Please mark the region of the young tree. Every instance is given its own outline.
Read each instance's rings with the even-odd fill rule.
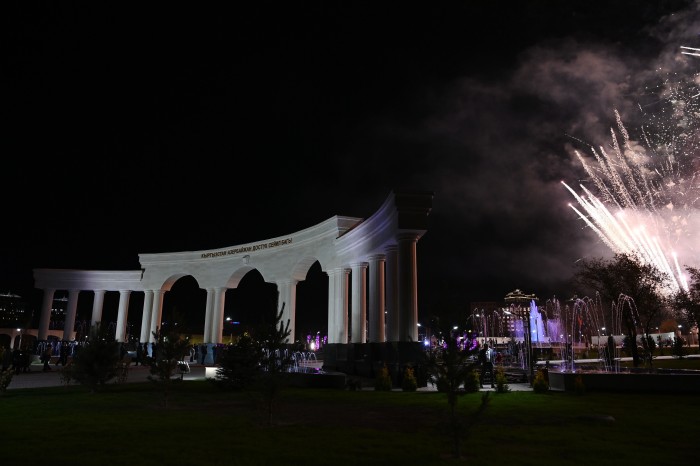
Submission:
[[[266,422],[268,426],[272,425],[273,408],[283,388],[287,383],[290,367],[293,363],[292,357],[288,350],[290,345],[287,341],[290,334],[290,321],[283,322],[284,302],[279,312],[273,309],[273,322],[265,322],[252,331],[252,335],[247,333],[240,337],[236,343],[228,346],[220,359],[220,366],[217,370],[215,382],[220,388],[238,390],[248,389],[261,395],[266,409]]]
[[[286,384],[289,370],[293,360],[287,350],[289,346],[287,341],[291,332],[289,328],[290,323],[287,319],[286,326],[282,319],[285,304],[283,303],[280,310],[275,315],[274,323],[268,325],[262,324],[259,343],[261,348],[259,352],[260,358],[259,362],[261,370],[257,380],[257,386],[265,401],[267,412],[267,422],[269,427],[272,423],[272,416],[273,406],[277,400],[281,391]]]
[[[457,410],[458,398],[466,393],[462,388],[476,369],[477,363],[472,356],[478,352],[478,345],[471,340],[463,341],[457,333],[449,326],[442,325],[436,320],[437,328],[440,332],[442,341],[429,351],[426,365],[429,376],[429,381],[436,386],[437,390],[446,394],[449,407],[449,429],[452,440],[454,458],[461,458],[461,439],[468,431],[485,409],[489,401],[489,392],[485,392],[481,399],[481,403],[476,412],[464,422],[458,415]]]
[[[119,366],[121,359],[119,342],[115,341],[113,337],[108,337],[106,330],[101,326],[100,322],[96,322],[90,329],[88,339],[84,344],[77,347],[71,364],[65,370],[69,371],[70,378],[89,388],[92,394],[98,391],[108,382],[116,377],[119,372]]]
[[[583,260],[578,263],[578,268],[575,274],[575,281],[580,285],[598,292],[602,298],[608,301],[612,304],[623,300],[632,301],[623,307],[623,323],[626,328],[627,334],[635,343],[638,333],[638,329],[642,329],[643,336],[648,337],[652,329],[656,327],[667,314],[668,275],[649,264],[643,263],[636,255],[624,254],[616,254],[612,260],[597,259]],[[639,367],[641,360],[637,346],[633,344],[630,349],[635,367]]]
[[[149,358],[148,363],[150,367],[150,375],[147,377],[162,390],[164,407],[167,408],[171,391],[174,385],[182,380],[180,377],[174,377],[179,371],[179,364],[183,362],[190,345],[188,340],[183,338],[174,326],[169,326],[165,329],[157,328],[153,335],[156,342],[156,351],[152,358]]]

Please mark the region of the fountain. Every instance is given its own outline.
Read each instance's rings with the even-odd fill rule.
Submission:
[[[650,367],[639,369],[625,369],[619,364],[622,359],[621,350],[624,339],[623,319],[627,317],[634,322],[640,322],[639,315],[633,300],[627,296],[621,294],[618,301],[613,303],[607,324],[603,313],[599,295],[596,299],[584,298],[575,298],[562,310],[558,303],[551,302],[551,309],[555,310],[551,321],[553,330],[560,329],[561,364],[557,367],[548,364],[548,377],[551,390],[560,391],[576,390],[577,378],[587,390],[624,391],[643,391],[700,392],[700,372],[696,371],[661,372]],[[575,348],[585,349],[589,357],[577,360],[575,356]],[[641,343],[642,335],[638,335],[637,342]]]
[[[286,379],[290,386],[313,388],[337,388],[344,389],[346,384],[346,374],[340,372],[326,371],[322,369],[322,363],[317,361],[315,353],[310,351],[306,352],[300,351],[290,352],[285,348],[281,353],[278,349],[275,353],[275,358],[280,365],[282,361],[288,361],[288,364],[281,369],[288,374]]]
[[[644,349],[642,331],[636,338],[646,367],[626,368],[620,362],[629,358],[623,355],[624,346],[629,344],[631,339],[625,337],[627,320],[641,330],[641,318],[634,302],[630,297],[621,294],[616,302],[612,303],[609,311],[604,311],[600,296],[569,299],[563,305],[555,298],[546,301],[543,307],[539,307],[531,296],[516,290],[509,294],[510,307],[487,313],[478,309],[472,314],[481,342],[492,341],[505,346],[506,362],[510,367],[519,367],[527,373],[532,381],[534,369],[546,367],[551,391],[575,390],[576,380],[579,376],[587,390],[595,390],[700,392],[700,371],[673,371],[652,368],[653,356],[651,351]],[[674,337],[673,333],[649,335],[654,339],[665,340]]]

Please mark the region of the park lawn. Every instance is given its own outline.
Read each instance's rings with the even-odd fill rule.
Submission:
[[[700,410],[700,398],[695,394],[544,393],[524,391],[488,394],[488,406],[478,419],[473,415],[485,392],[466,394],[458,399],[459,419],[471,427],[461,437],[462,459],[453,459],[449,434],[446,395],[436,392],[392,392],[286,388],[273,407],[272,425],[268,425],[263,402],[255,393],[223,392],[208,381],[185,381],[172,393],[165,409],[162,394],[150,383],[109,384],[103,392],[92,394],[80,386],[9,390],[0,396],[2,465],[38,464],[67,465],[127,464],[132,465],[297,465],[323,463],[335,465],[442,464],[475,464],[562,465],[591,464],[602,465],[674,463],[693,459],[697,452],[696,426]]]

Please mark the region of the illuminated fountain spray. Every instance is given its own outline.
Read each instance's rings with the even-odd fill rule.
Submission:
[[[548,342],[548,338],[545,332],[543,324],[542,316],[534,300],[530,304],[530,312],[529,316],[530,322],[530,327],[532,334],[532,343],[538,345],[544,342]]]

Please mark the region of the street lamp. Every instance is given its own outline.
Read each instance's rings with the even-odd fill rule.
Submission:
[[[506,295],[504,299],[506,303],[512,304],[511,312],[521,319],[524,325],[524,335],[526,355],[526,361],[529,371],[529,381],[531,385],[534,378],[534,369],[532,349],[532,339],[530,322],[529,303],[533,301],[537,301],[537,297],[533,294],[529,294],[523,293],[519,288]]]

